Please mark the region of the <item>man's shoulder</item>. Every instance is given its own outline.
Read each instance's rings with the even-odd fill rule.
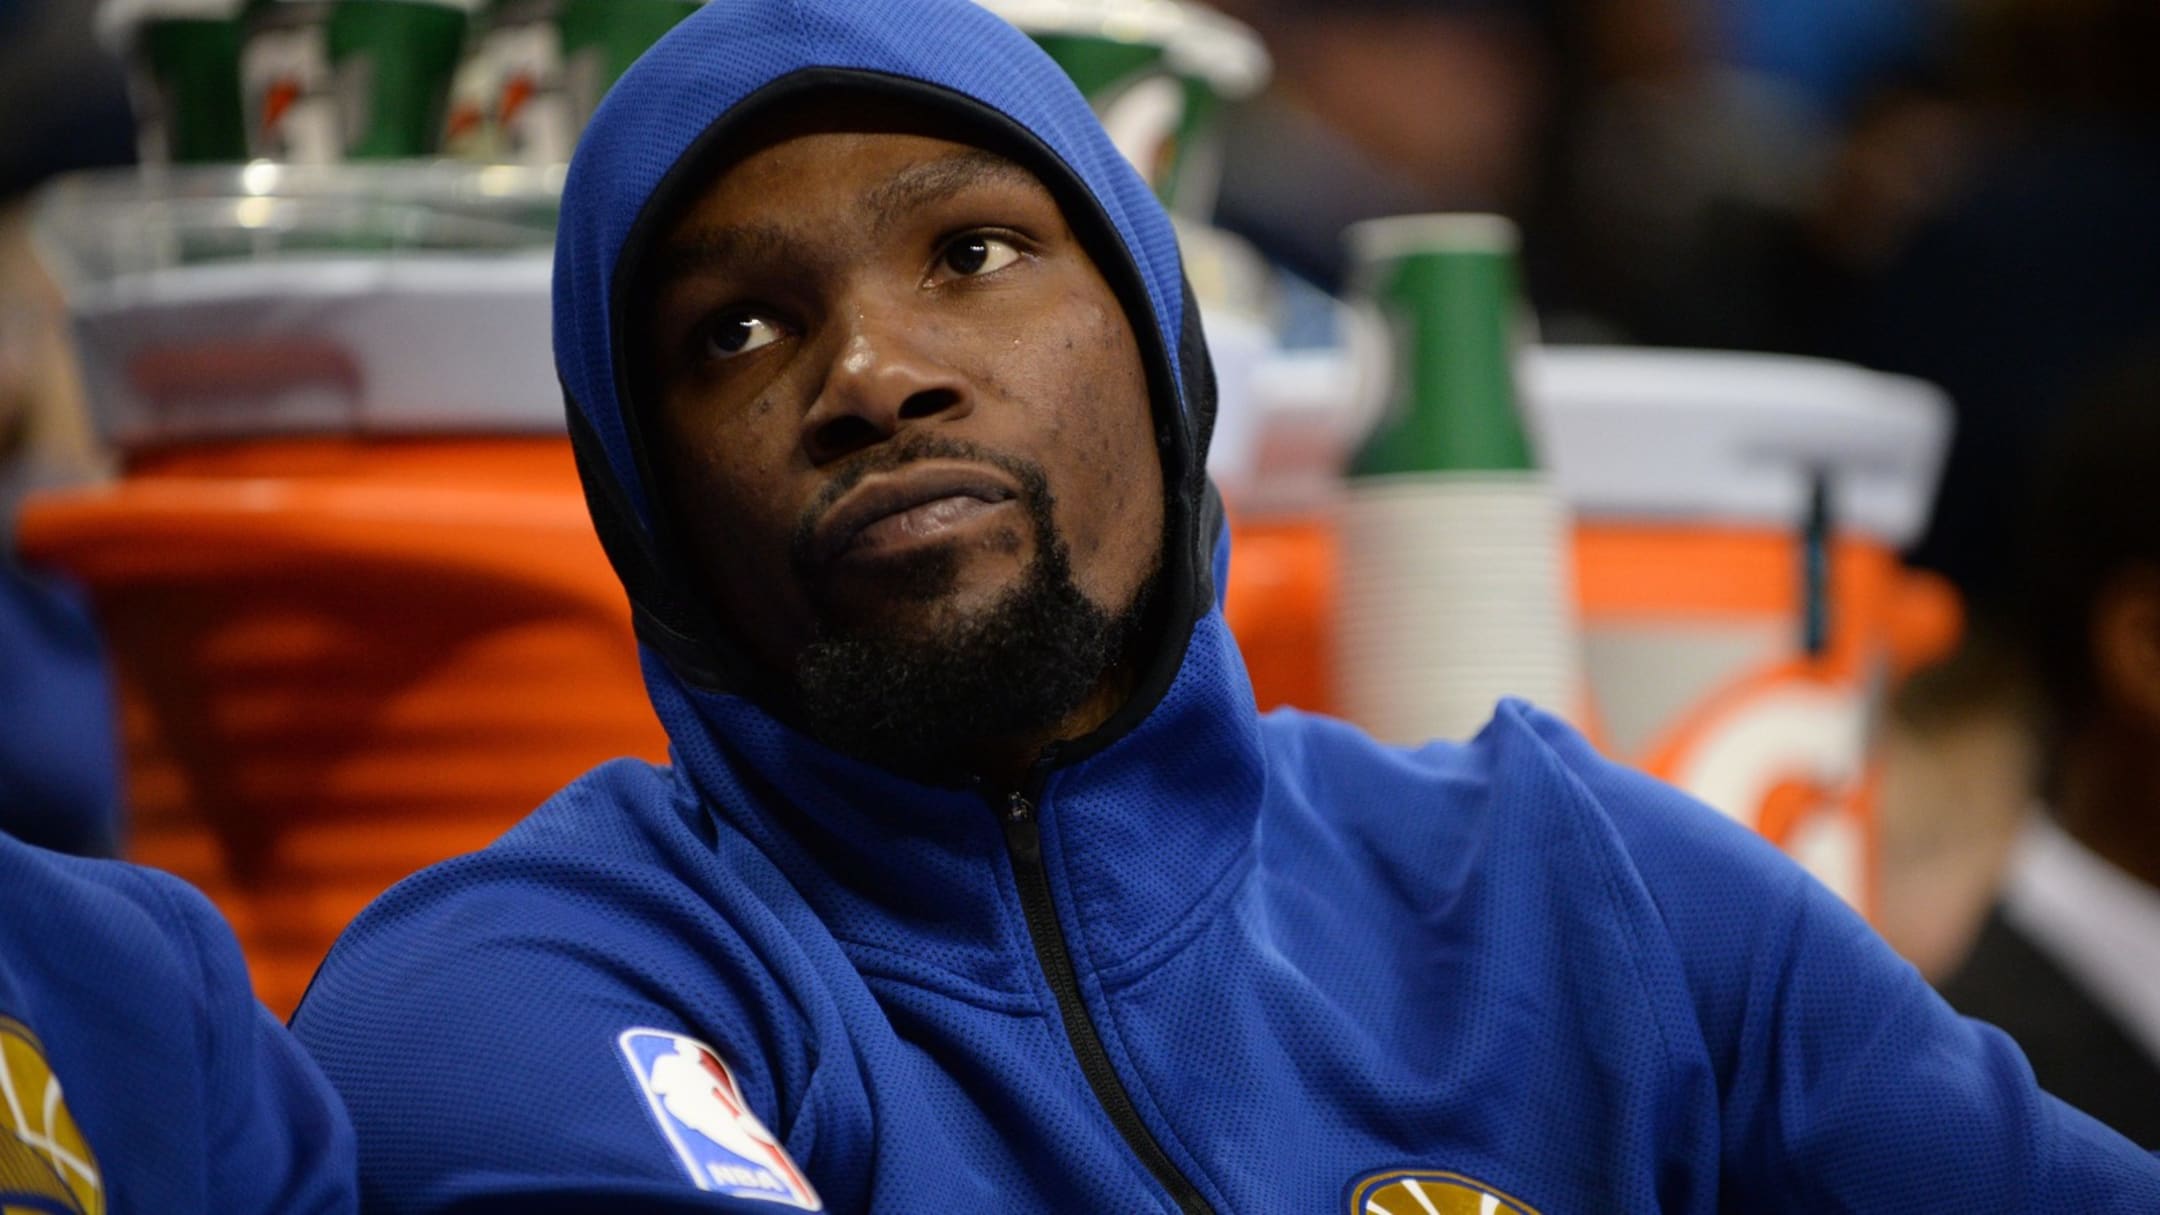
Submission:
[[[477,1049],[490,1032],[504,1032],[536,1044],[564,1034],[589,1036],[630,1008],[676,1009],[731,1000],[730,990],[758,988],[763,960],[737,926],[760,913],[743,869],[756,850],[729,838],[689,784],[668,769],[625,759],[598,767],[565,788],[490,847],[425,868],[388,890],[349,925],[324,961],[293,1020],[294,1030],[337,1080],[347,1062],[366,1068],[410,1046],[409,1028],[427,1024],[438,1037]]]
[[[333,948],[293,1020],[293,1031],[343,1096],[360,1134],[362,1171],[385,1211],[437,1209],[468,1189],[541,1177],[669,1175],[677,1167],[656,1131],[629,1052],[632,1040],[692,1038],[760,1085],[792,1038],[792,1009],[769,977],[767,960],[737,926],[755,912],[694,794],[669,771],[621,761],[588,773],[487,849],[433,866],[397,885],[362,914]]]
[[[619,759],[597,766],[565,786],[485,848],[432,864],[404,878],[369,906],[347,930],[385,925],[450,902],[518,889],[540,895],[563,890],[569,872],[598,869],[631,870],[668,868],[683,853],[701,814],[695,796],[671,769],[637,760]]]
[[[1775,850],[1750,831],[1673,786],[1606,757],[1561,717],[1512,697],[1498,703],[1489,721],[1468,741],[1435,740],[1412,748],[1385,744],[1346,722],[1298,712],[1278,712],[1265,717],[1275,775],[1328,804],[1330,814],[1373,819],[1390,832],[1495,815],[1516,829],[1588,829],[1605,834],[1610,845],[1630,853],[1669,851],[1671,847],[1744,865],[1777,864]]]
[[[709,823],[693,795],[667,768],[621,759],[596,768],[564,788],[489,847],[432,865],[400,881],[361,913],[332,947],[302,1012],[356,983],[369,987],[427,976],[434,988],[475,981],[488,972],[471,964],[492,951],[539,948],[543,943],[619,937],[631,957],[652,924],[710,909],[698,889],[697,856],[711,857],[709,837],[700,841],[700,822]]]
[[[480,855],[502,860],[519,858],[534,860],[553,854],[600,856],[629,861],[656,859],[673,848],[679,831],[699,814],[697,797],[675,769],[625,757],[601,764],[565,786]]]
[[[1290,813],[1318,833],[1360,841],[1357,853],[1396,867],[1432,900],[1451,899],[1474,882],[1494,894],[1488,913],[1548,917],[1563,903],[1634,923],[1651,936],[1669,939],[1684,953],[1717,946],[1725,938],[1709,930],[1740,915],[1759,921],[1800,899],[1809,881],[1801,870],[1760,836],[1675,787],[1607,758],[1562,719],[1519,700],[1505,700],[1477,735],[1463,742],[1438,741],[1412,748],[1388,746],[1341,722],[1300,715],[1271,715],[1271,763]]]

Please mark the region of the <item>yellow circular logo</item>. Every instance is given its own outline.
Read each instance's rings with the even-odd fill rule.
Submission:
[[[0,1015],[0,1215],[103,1215],[107,1207],[96,1160],[63,1100],[62,1090],[35,1035],[19,1021]]]
[[[1475,1180],[1455,1173],[1438,1171],[1389,1170],[1363,1178],[1351,1191],[1350,1215],[1538,1215],[1531,1207]]]

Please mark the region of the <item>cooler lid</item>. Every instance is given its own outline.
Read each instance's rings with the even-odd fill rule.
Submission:
[[[1826,360],[1736,352],[1559,346],[1535,348],[1524,360],[1522,390],[1538,429],[1541,456],[1573,508],[1584,518],[1662,519],[1795,526],[1804,515],[1814,474],[1829,476],[1836,520],[1901,548],[1916,539],[1927,521],[1950,432],[1951,404],[1942,391],[1922,381]]]
[[[59,179],[39,198],[37,236],[67,296],[95,421],[105,439],[124,448],[213,437],[307,433],[559,432],[564,420],[550,353],[550,270],[561,170],[443,163],[296,167],[259,162],[246,165],[111,171]]]

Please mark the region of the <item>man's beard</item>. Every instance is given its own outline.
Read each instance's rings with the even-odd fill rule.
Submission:
[[[834,496],[865,474],[925,457],[953,457],[993,463],[1020,482],[1020,498],[1036,537],[1036,555],[1013,586],[984,608],[965,615],[948,613],[928,630],[901,635],[872,621],[837,624],[823,617],[793,665],[791,690],[804,725],[820,742],[903,776],[935,783],[957,783],[977,775],[1002,746],[1039,738],[1068,718],[1097,688],[1143,630],[1160,570],[1152,571],[1126,609],[1112,612],[1088,598],[1073,579],[1068,547],[1053,525],[1054,500],[1038,467],[948,441],[909,448],[904,459],[885,459],[855,470]],[[889,585],[893,598],[929,605],[949,594],[958,572],[959,553],[941,547],[926,554]]]

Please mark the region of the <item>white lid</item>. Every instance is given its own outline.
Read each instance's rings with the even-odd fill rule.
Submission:
[[[1805,511],[1813,473],[1823,471],[1832,478],[1834,519],[1901,548],[1916,538],[1927,520],[1950,431],[1950,404],[1943,392],[1924,382],[1825,360],[1746,353],[1593,347],[1539,347],[1525,353],[1521,390],[1539,425],[1540,455],[1575,510],[1585,517],[1674,519],[1797,526]]]
[[[1249,27],[1211,9],[1172,0],[976,0],[1018,28],[1033,34],[1056,34],[1091,37],[1163,47],[1173,69],[1205,81],[1226,99],[1239,99],[1260,91],[1271,73],[1271,61],[1260,39]]]
[[[1345,232],[1345,240],[1355,261],[1362,266],[1428,252],[1467,252],[1514,255],[1519,245],[1517,225],[1502,215],[1482,213],[1434,213],[1385,217],[1353,223]]]

